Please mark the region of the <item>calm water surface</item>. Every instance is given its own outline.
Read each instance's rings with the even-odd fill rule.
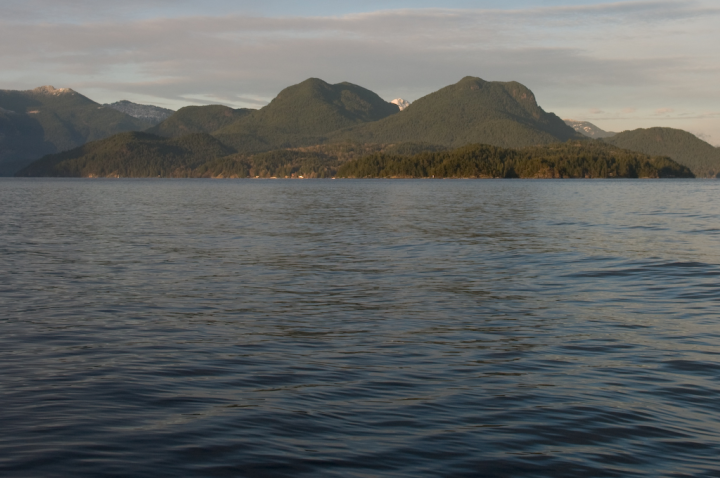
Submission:
[[[720,181],[685,180],[621,181],[400,181],[22,180],[2,179],[0,189],[0,475],[14,477],[317,477],[720,476]]]

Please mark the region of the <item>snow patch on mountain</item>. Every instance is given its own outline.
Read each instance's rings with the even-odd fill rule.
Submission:
[[[605,138],[612,137],[618,133],[612,132],[608,132],[601,129],[595,125],[589,122],[570,119],[564,119],[565,123],[579,133],[585,136],[592,138]]]
[[[398,98],[391,101],[392,104],[396,104],[399,108],[401,112],[402,111],[408,107],[409,105],[410,107],[410,102],[401,98]]]
[[[32,90],[33,93],[51,95],[55,96],[59,96],[63,94],[73,94],[76,92],[69,88],[56,88],[50,85],[47,85],[36,88]]]
[[[152,105],[147,105],[137,104],[126,100],[122,100],[114,103],[102,105],[111,108],[136,118],[146,121],[151,124],[154,125],[158,124],[166,119],[175,112],[172,110]]]

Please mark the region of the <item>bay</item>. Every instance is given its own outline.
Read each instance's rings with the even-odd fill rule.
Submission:
[[[0,179],[0,473],[4,476],[348,476],[353,477],[488,476],[720,476],[720,316],[720,182],[696,180],[154,180]]]

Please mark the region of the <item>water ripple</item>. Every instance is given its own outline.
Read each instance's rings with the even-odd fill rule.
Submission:
[[[1,180],[0,239],[0,423],[0,473],[4,476],[249,476],[394,476],[554,476],[720,476],[720,410],[718,404],[720,361],[717,309],[720,298],[720,210],[714,207],[720,183],[709,181],[399,181]]]

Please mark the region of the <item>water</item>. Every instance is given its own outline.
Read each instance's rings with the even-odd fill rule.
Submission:
[[[0,475],[14,477],[221,477],[317,477],[720,476],[720,182],[695,180],[613,181],[407,181],[15,180],[0,180]]]

